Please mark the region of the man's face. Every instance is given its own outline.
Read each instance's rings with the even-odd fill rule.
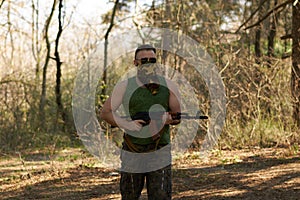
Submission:
[[[151,50],[142,50],[137,53],[136,58],[134,61],[134,63],[137,67],[137,74],[139,79],[143,84],[147,84],[152,82],[156,82],[156,74],[155,69],[156,71],[156,64],[155,66],[156,60],[156,54]]]
[[[134,64],[137,66],[144,64],[146,64],[142,62],[147,59],[148,62],[153,61],[155,59],[156,61],[156,54],[151,50],[143,50],[139,51],[136,55],[136,57],[134,61]]]

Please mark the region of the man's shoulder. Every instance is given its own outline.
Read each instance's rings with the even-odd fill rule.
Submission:
[[[129,86],[130,87],[129,85],[136,84],[136,76],[131,76],[133,77],[130,77],[119,82],[115,85],[115,89],[122,90],[127,90],[125,89]]]
[[[126,80],[123,80],[119,82],[114,86],[117,88],[126,88],[128,84],[128,79],[124,79]]]
[[[165,78],[165,80],[167,87],[168,88],[170,92],[175,93],[177,96],[179,94],[179,90],[177,84],[173,81],[167,78]]]
[[[173,81],[168,78],[164,77],[165,80],[168,87],[169,89],[171,87],[172,88],[176,87],[176,84],[173,82],[175,81]]]

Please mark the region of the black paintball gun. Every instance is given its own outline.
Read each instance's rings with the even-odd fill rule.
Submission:
[[[120,118],[130,118],[133,120],[142,120],[146,122],[142,125],[145,126],[149,124],[151,120],[161,120],[163,115],[167,112],[163,111],[159,111],[157,112],[137,112],[135,115],[131,116],[123,116]],[[200,111],[199,111],[195,114],[197,115],[192,116],[187,113],[175,112],[177,113],[170,113],[173,120],[190,119],[208,119],[208,116],[202,115],[200,115]]]

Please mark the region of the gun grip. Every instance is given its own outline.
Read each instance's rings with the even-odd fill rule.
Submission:
[[[172,113],[171,116],[173,120],[180,120],[181,118],[181,113],[179,112],[175,112],[177,113]]]

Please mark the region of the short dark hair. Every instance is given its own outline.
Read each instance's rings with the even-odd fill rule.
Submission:
[[[136,60],[136,56],[139,51],[146,50],[152,50],[156,55],[156,49],[152,46],[148,44],[144,44],[142,45],[141,45],[136,49],[135,54],[135,58]]]

